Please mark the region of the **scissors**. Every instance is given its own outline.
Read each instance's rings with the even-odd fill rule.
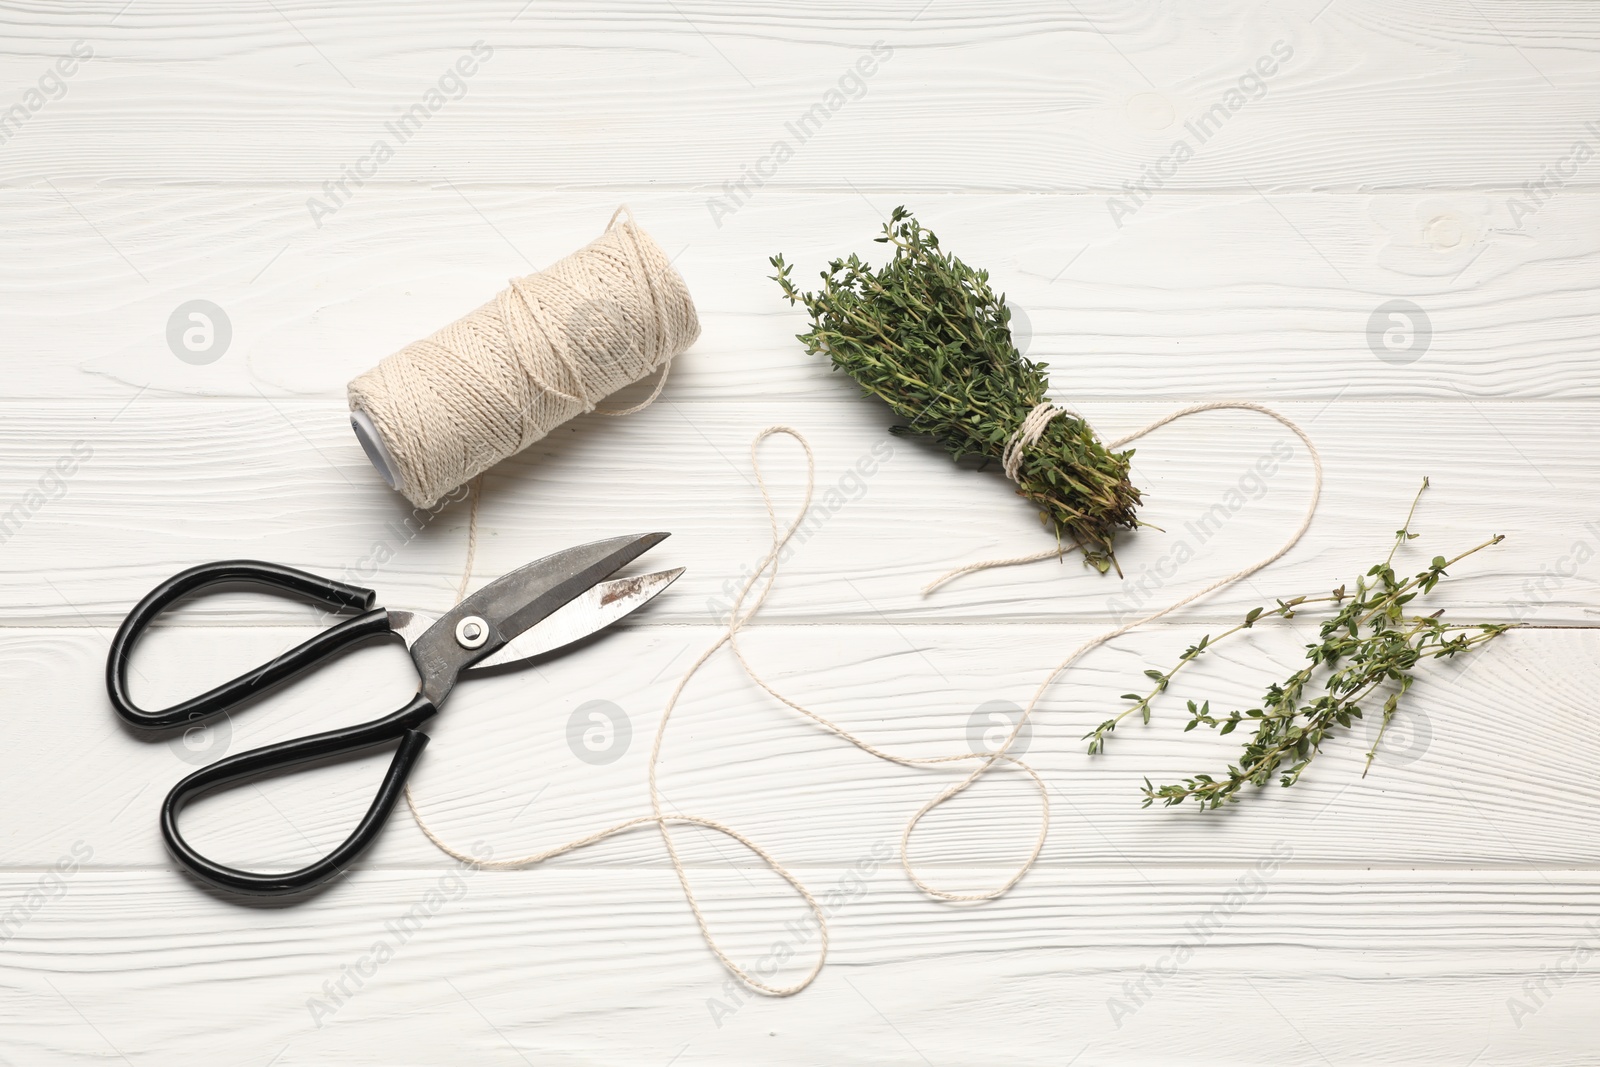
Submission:
[[[563,648],[602,629],[651,600],[681,575],[683,567],[619,580],[610,576],[669,535],[653,533],[602,540],[562,550],[501,576],[436,619],[418,613],[374,607],[375,592],[277,564],[248,560],[219,561],[185,570],[157,586],[130,611],[110,644],[106,678],[111,702],[124,721],[143,730],[166,730],[207,720],[281,684],[359,642],[393,634],[403,638],[421,680],[417,695],[402,709],[378,719],[270,745],[226,757],[185,777],[167,794],[161,810],[162,835],[175,858],[202,881],[231,891],[254,894],[287,894],[309,889],[336,875],[374,841],[404,788],[404,782],[429,739],[419,728],[436,714],[460,677],[522,661]],[[374,800],[352,834],[325,857],[297,871],[260,874],[225,866],[200,854],[180,834],[177,815],[195,795],[326,757],[358,752],[392,741],[400,743]],[[249,583],[306,598],[342,612],[359,612],[248,673],[164,710],[145,711],[132,702],[126,680],[130,650],[147,626],[170,604],[204,587],[221,583]]]

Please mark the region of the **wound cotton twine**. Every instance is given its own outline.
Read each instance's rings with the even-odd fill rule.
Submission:
[[[1209,411],[1236,409],[1261,413],[1283,424],[1305,443],[1313,466],[1314,480],[1307,509],[1296,531],[1272,554],[1142,617],[1099,634],[1077,647],[1046,674],[997,751],[958,751],[944,756],[912,757],[883,750],[777,691],[757,673],[738,645],[738,635],[760,609],[776,580],[780,555],[808,515],[815,481],[815,460],[809,443],[799,431],[781,424],[759,431],[749,447],[752,469],[766,509],[772,537],[771,548],[735,599],[727,627],[691,664],[672,691],[659,722],[649,759],[647,785],[651,811],[562,844],[517,858],[483,861],[445,842],[425,819],[408,783],[405,795],[409,808],[423,834],[443,852],[461,862],[487,869],[523,868],[640,826],[656,825],[706,946],[728,971],[753,990],[772,996],[789,996],[811,985],[825,963],[829,940],[825,911],[800,879],[764,849],[734,829],[711,818],[663,810],[657,768],[667,727],[684,691],[701,666],[726,644],[752,681],[775,700],[844,741],[876,757],[903,766],[939,769],[940,765],[974,761],[978,765],[920,806],[905,824],[900,839],[900,862],[910,882],[930,898],[955,902],[983,901],[1004,895],[1027,874],[1043,850],[1051,819],[1046,783],[1031,766],[1008,752],[1047,692],[1073,663],[1096,647],[1262,570],[1289,552],[1308,530],[1320,498],[1324,476],[1320,454],[1305,431],[1285,416],[1265,406],[1247,401],[1220,401],[1183,407],[1109,444],[1117,449],[1181,418]],[[674,825],[691,825],[713,830],[741,844],[796,890],[814,917],[820,937],[815,961],[802,977],[790,984],[774,984],[772,972],[736,964],[717,940],[693,890],[670,828]],[[1037,789],[1040,806],[1039,829],[1023,862],[999,884],[975,891],[961,893],[929,884],[915,871],[910,856],[911,834],[926,815],[975,784],[998,763],[1027,775]],[[807,462],[804,499],[794,519],[782,529],[761,468],[758,446],[772,435],[786,435],[802,446]],[[1043,429],[1059,410],[1043,403],[1031,413],[1008,448],[1008,472],[1016,465],[1009,457],[1034,445]],[[934,586],[962,573],[993,566],[1034,561],[1062,555],[1058,547],[1042,554],[978,563],[943,576]],[[476,538],[476,506],[469,525],[467,574],[462,578],[464,595]]]
[[[348,398],[356,431],[379,470],[414,504],[425,509],[498,462],[520,452],[575,416],[594,410],[601,399],[660,370],[654,393],[638,406],[601,414],[624,415],[645,407],[659,395],[672,359],[696,340],[701,328],[684,279],[624,206],[617,209],[600,238],[542,271],[516,280],[490,302],[425,339],[409,344],[348,384]]]

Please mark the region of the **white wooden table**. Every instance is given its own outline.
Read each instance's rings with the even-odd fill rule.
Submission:
[[[1222,815],[1139,809],[1138,783],[1222,767],[1238,741],[1184,732],[1181,693],[1092,759],[1079,739],[1155,666],[1263,599],[1332,588],[1381,558],[1422,475],[1432,477],[1407,564],[1506,533],[1435,595],[1461,618],[1594,623],[1600,599],[1595,277],[1600,267],[1600,8],[1539,0],[1297,0],[1279,5],[945,0],[761,5],[702,0],[448,4],[110,2],[6,5],[0,150],[5,350],[0,402],[3,623],[4,765],[0,786],[0,1064],[181,1064],[1592,1064],[1600,1061],[1599,637],[1569,630],[1514,632],[1469,661],[1427,668],[1365,779],[1366,727],[1333,741],[1297,788],[1256,792]],[[809,991],[777,1001],[740,992],[706,950],[650,828],[521,872],[460,874],[399,811],[373,853],[325,894],[289,908],[246,908],[198,890],[165,856],[155,824],[160,797],[198,761],[391,710],[414,684],[398,646],[369,647],[199,736],[151,743],[120,728],[103,694],[103,658],[120,615],[157,580],[197,562],[247,555],[365,581],[392,607],[446,608],[463,567],[466,509],[452,506],[414,536],[395,532],[412,509],[378,481],[346,425],[343,383],[378,359],[588,241],[625,201],[687,277],[705,327],[656,406],[627,420],[579,419],[486,479],[476,581],[590,536],[671,529],[654,558],[690,568],[672,592],[611,638],[537,670],[462,686],[438,722],[415,786],[442,833],[513,856],[645,811],[648,747],[669,688],[717,629],[719,603],[768,543],[746,447],[761,426],[791,423],[816,447],[820,510],[746,645],[777,685],[884,747],[919,755],[960,751],[990,701],[1020,703],[1067,649],[1140,603],[1163,604],[1267,552],[1295,527],[1311,486],[1306,450],[1280,426],[1247,412],[1196,416],[1143,441],[1135,465],[1152,529],[1122,543],[1123,581],[1070,564],[991,570],[923,599],[919,585],[952,565],[1039,548],[1044,534],[998,472],[956,468],[800,348],[802,320],[765,276],[780,250],[810,277],[828,258],[860,250],[903,202],[1026,313],[1028,355],[1052,364],[1055,392],[1111,438],[1187,402],[1237,397],[1272,404],[1309,428],[1327,464],[1327,488],[1309,536],[1268,572],[1091,654],[1045,701],[1026,754],[1048,780],[1054,823],[1039,865],[1002,900],[957,908],[921,896],[891,860],[904,820],[949,777],[873,761],[763,696],[724,654],[696,679],[669,733],[660,773],[669,804],[736,825],[834,901],[829,965]],[[277,780],[194,808],[194,839],[224,860],[284,869],[341,839],[380,772],[371,758]],[[155,705],[229,676],[312,632],[312,610],[244,593],[192,602],[140,646],[138,695]],[[745,962],[789,946],[788,980],[815,958],[795,895],[737,845],[684,829],[679,838],[718,935]],[[1038,805],[1016,776],[998,774],[918,831],[913,855],[941,885],[976,888],[1005,875],[1030,842]],[[1239,707],[1291,667],[1309,630],[1279,624],[1197,670],[1185,692]],[[632,730],[609,764],[578,759],[567,723],[593,700]],[[195,299],[220,307],[230,328],[180,360],[168,320]],[[781,440],[766,453],[781,502],[798,506],[800,463]],[[1240,486],[1248,497],[1203,544],[1184,531]],[[378,966],[370,953],[420,901],[428,919]],[[437,106],[403,144],[385,126],[443,84]],[[1277,445],[1294,453],[1257,486],[1249,471]]]

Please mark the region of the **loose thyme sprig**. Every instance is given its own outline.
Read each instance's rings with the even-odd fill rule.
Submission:
[[[907,423],[894,430],[932,436],[957,459],[970,455],[998,459],[1029,412],[1048,397],[1047,367],[1025,359],[1012,343],[1009,306],[990,287],[988,274],[940,251],[937,237],[920,225],[904,207],[897,207],[878,242],[894,245],[894,257],[876,273],[856,255],[830,261],[817,293],[800,293],[781,254],[771,258],[776,280],[791,303],[803,304],[812,317],[811,330],[798,336],[812,354],[822,353]],[[1086,560],[1104,573],[1114,564],[1113,541],[1117,531],[1135,527],[1140,494],[1128,478],[1132,451],[1108,452],[1085,421],[1064,413],[1051,420],[1036,445],[1021,458],[1018,493],[1035,504],[1059,540],[1082,547]]]
[[[1203,810],[1236,801],[1245,783],[1263,786],[1276,774],[1284,787],[1294,784],[1317,755],[1324,740],[1364,715],[1360,703],[1388,685],[1379,731],[1366,755],[1368,769],[1403,696],[1413,684],[1412,670],[1423,658],[1449,658],[1501,635],[1515,624],[1446,625],[1442,609],[1424,617],[1407,614],[1407,604],[1433,590],[1450,566],[1504,539],[1500,534],[1449,559],[1436,555],[1425,569],[1401,581],[1392,566],[1396,548],[1418,536],[1409,530],[1418,500],[1429,482],[1425,479],[1386,559],[1357,580],[1353,594],[1342,586],[1327,596],[1277,600],[1275,609],[1253,608],[1240,623],[1214,638],[1201,637],[1168,672],[1145,671],[1156,684],[1148,695],[1124,694],[1134,705],[1086,735],[1091,753],[1103,751],[1106,739],[1121,720],[1138,711],[1148,723],[1152,699],[1167,689],[1174,674],[1228,636],[1253,627],[1263,617],[1293,618],[1296,610],[1311,604],[1334,603],[1339,610],[1319,627],[1319,641],[1306,646],[1309,664],[1282,682],[1269,685],[1259,707],[1217,718],[1211,714],[1210,703],[1189,701],[1186,732],[1204,724],[1228,735],[1244,721],[1254,720],[1258,725],[1238,764],[1229,766],[1225,778],[1201,774],[1180,783],[1156,786],[1144,780],[1144,807],[1159,799],[1169,807],[1193,798]],[[1327,668],[1322,694],[1302,704],[1303,694],[1320,668]]]

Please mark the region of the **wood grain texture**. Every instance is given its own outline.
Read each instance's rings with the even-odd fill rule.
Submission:
[[[1600,200],[1580,192],[1556,196],[1512,228],[1503,199],[1475,191],[1361,195],[1165,193],[1118,229],[1099,198],[1085,195],[1013,196],[926,193],[912,188],[824,193],[765,188],[718,226],[699,195],[640,186],[552,192],[481,185],[447,175],[423,185],[365,187],[336,215],[314,226],[304,205],[318,185],[175,185],[154,189],[69,181],[0,190],[10,226],[0,236],[0,277],[22,298],[0,307],[7,335],[28,356],[8,380],[6,398],[133,395],[343,398],[345,383],[387,354],[478,306],[516,276],[541,268],[594,238],[618,203],[627,202],[685,275],[702,316],[703,336],[675,365],[668,398],[681,401],[781,396],[832,400],[853,391],[794,342],[805,315],[782,302],[766,259],[782,251],[806,280],[844,251],[878,254],[871,240],[894,205],[907,203],[968,262],[986,268],[1026,321],[1026,353],[1052,366],[1056,395],[1067,401],[1228,398],[1479,402],[1492,399],[1594,400],[1600,391],[1591,356],[1598,322],[1589,284],[1600,258]],[[167,320],[179,303],[209,298],[228,314],[234,334],[226,357],[206,367],[173,359],[165,337]],[[1399,366],[1375,356],[1368,332],[1374,309],[1397,297],[1415,301],[1430,318],[1432,341],[1417,361]]]
[[[889,437],[890,415],[842,381],[833,401],[756,398],[740,403],[664,401],[629,419],[580,419],[489,474],[476,572],[482,581],[585,536],[658,528],[675,536],[652,556],[690,569],[651,618],[711,627],[770,545],[770,532],[750,468],[748,441],[764,426],[783,421],[807,433],[817,452],[817,492],[803,538],[790,557],[763,618],[903,621],[1130,619],[1262,557],[1292,532],[1310,500],[1311,466],[1303,445],[1282,426],[1254,412],[1207,412],[1163,429],[1138,445],[1134,478],[1149,494],[1140,518],[1156,527],[1123,540],[1123,577],[1098,575],[1073,558],[970,575],[925,598],[922,585],[960,564],[1050,547],[1036,517],[997,470],[960,470],[926,443]],[[17,501],[80,439],[94,452],[0,549],[12,620],[110,627],[147,588],[196,560],[260,556],[377,587],[385,604],[438,611],[449,605],[464,559],[464,506],[418,516],[371,471],[337,402],[167,398],[147,393],[125,402],[14,404],[0,434],[16,465],[6,492]],[[1296,402],[1279,405],[1318,441],[1328,477],[1316,524],[1298,548],[1263,576],[1211,596],[1189,618],[1231,617],[1270,597],[1329,591],[1381,559],[1424,474],[1434,481],[1420,514],[1426,538],[1400,559],[1406,567],[1502,533],[1508,541],[1458,568],[1450,602],[1478,618],[1592,621],[1600,531],[1589,497],[1597,429],[1591,403],[1544,407],[1504,402],[1416,404]],[[803,502],[804,465],[798,446],[779,437],[763,447],[763,461],[786,518]],[[1108,438],[1167,414],[1172,404],[1080,405]],[[59,540],[78,530],[81,549],[63,560]],[[220,596],[201,602],[213,616],[240,603]],[[268,600],[269,618],[293,618]],[[1566,432],[1549,434],[1553,409]]]
[[[1585,876],[1301,872],[1288,865],[1241,886],[1238,870],[1197,869],[1156,880],[1049,871],[987,909],[944,909],[937,914],[888,873],[866,866],[818,871],[820,884],[850,886],[836,899],[830,969],[809,993],[791,1001],[748,1000],[730,991],[699,943],[670,872],[382,873],[342,884],[301,908],[245,910],[203,897],[170,873],[75,873],[8,943],[4,989],[20,1010],[7,1035],[12,1063],[221,1058],[245,1047],[282,1063],[625,1062],[810,1063],[993,1062],[996,1046],[1017,1063],[1171,1063],[1173,1034],[1186,1033],[1185,1059],[1222,1064],[1244,1043],[1266,1063],[1307,1064],[1407,1057],[1424,1062],[1585,1063],[1596,981],[1587,969],[1547,989],[1540,1008],[1516,1027],[1507,1006],[1526,978],[1600,941],[1591,928],[1597,913]],[[735,871],[695,874],[732,952],[755,967],[781,944],[794,953],[779,973],[811,958],[799,906]],[[13,893],[34,886],[38,877],[21,872],[6,879]],[[1147,975],[1170,969],[1158,987]]]
[[[1302,863],[1328,868],[1600,869],[1590,810],[1600,797],[1592,779],[1564,780],[1550,759],[1578,768],[1600,760],[1600,742],[1589,727],[1600,634],[1512,633],[1471,660],[1427,665],[1366,778],[1361,775],[1376,724],[1362,724],[1333,742],[1297,788],[1255,791],[1223,814],[1140,809],[1139,784],[1221,769],[1237,752],[1237,739],[1182,732],[1184,697],[1210,698],[1220,708],[1253,706],[1266,682],[1291,671],[1304,632],[1285,626],[1219,652],[1160,704],[1151,725],[1124,724],[1103,756],[1087,757],[1081,735],[1126,705],[1120,694],[1143,685],[1142,668],[1170,660],[1194,634],[1175,629],[1126,636],[1065,674],[1040,707],[1021,755],[1047,778],[1053,826],[1042,865],[1144,872],[1251,860],[1284,838]],[[647,812],[647,758],[668,692],[710,637],[701,627],[634,626],[541,668],[462,683],[430,731],[434,738],[415,777],[418,800],[437,829],[458,844],[485,839],[503,856],[528,854]],[[415,678],[399,646],[366,649],[193,737],[135,737],[110,714],[99,678],[105,642],[84,630],[12,629],[1,635],[8,691],[42,694],[17,708],[14,732],[25,751],[71,755],[85,787],[63,797],[55,758],[19,767],[0,784],[0,803],[12,816],[3,862],[32,867],[53,862],[63,839],[95,838],[96,864],[139,868],[167,864],[155,823],[162,795],[200,761],[384,714],[410,698]],[[671,809],[729,821],[797,869],[844,865],[885,840],[897,844],[906,818],[953,777],[954,768],[910,770],[858,751],[760,693],[723,652],[692,683],[666,737],[660,781]],[[750,632],[742,647],[779,690],[888,751],[923,757],[985,749],[996,703],[1015,716],[1056,658],[1093,630],[1077,626],[765,626]],[[382,756],[281,778],[198,802],[184,818],[192,839],[230,863],[287,869],[310,862],[344,837],[375,787]],[[305,628],[172,626],[153,632],[132,661],[134,698],[157,708],[235,675],[304,638]],[[1040,816],[1037,793],[1016,774],[1002,771],[928,819],[913,841],[917,864],[1014,863],[1031,841]],[[593,700],[628,726],[609,765],[583,763],[572,748],[568,722]],[[640,833],[552,861],[552,866],[662,867],[666,859],[653,833]],[[449,866],[402,815],[363,864],[378,869]],[[735,844],[690,831],[701,864],[758,863]]]
[[[1600,635],[1576,630],[1516,631],[1464,662],[1428,665],[1366,778],[1367,725],[1333,740],[1294,790],[1266,789],[1220,815],[1139,809],[1138,784],[1221,767],[1235,740],[1181,732],[1184,696],[1244,707],[1298,658],[1312,621],[1276,625],[1222,650],[1098,758],[1080,740],[1151,667],[1260,602],[1347,582],[1382,554],[1421,476],[1433,479],[1405,565],[1503,533],[1508,540],[1457,569],[1434,597],[1456,617],[1592,625],[1600,602],[1595,278],[1600,262],[1600,7],[1570,0],[1147,4],[1114,0],[740,4],[725,0],[438,3],[0,2],[0,119],[34,87],[53,97],[0,136],[0,693],[8,712],[0,814],[0,1064],[881,1064],[1574,1065],[1595,1063],[1600,923],[1595,714]],[[915,891],[893,858],[904,822],[950,775],[878,762],[771,701],[722,653],[689,688],[662,753],[668,807],[728,821],[790,866],[831,912],[831,965],[802,996],[773,1002],[738,991],[702,944],[655,830],[645,828],[525,871],[462,873],[398,813],[371,854],[324,893],[290,907],[244,907],[197,889],[163,853],[155,816],[165,790],[201,761],[392,710],[416,684],[399,646],[365,647],[196,735],[142,738],[119,726],[103,694],[103,653],[121,614],[155,582],[200,560],[259,556],[373,586],[391,607],[445,608],[463,566],[465,508],[420,517],[376,478],[345,425],[346,380],[589,239],[626,201],[688,279],[705,327],[654,408],[624,420],[582,419],[492,472],[482,502],[476,582],[581,539],[649,527],[675,533],[648,561],[690,568],[670,592],[605,639],[536,669],[463,683],[438,721],[416,777],[418,799],[446,837],[509,857],[645,811],[644,766],[665,698],[769,542],[747,448],[761,426],[795,425],[816,447],[818,499],[746,651],[777,687],[885,748],[923,756],[970,749],[1078,642],[1261,557],[1299,522],[1312,477],[1301,443],[1259,414],[1207,413],[1141,441],[1134,467],[1150,527],[1122,541],[1123,577],[1046,564],[971,575],[924,599],[918,587],[951,566],[1040,548],[1044,534],[1004,479],[885,432],[892,419],[793,340],[804,321],[766,276],[781,251],[809,278],[833,256],[864,252],[889,209],[904,203],[1010,297],[1026,353],[1051,365],[1054,393],[1112,438],[1196,400],[1246,399],[1275,405],[1308,429],[1327,464],[1325,495],[1307,539],[1269,571],[1094,652],[1050,690],[1023,753],[1047,781],[1053,824],[1040,864],[1007,897],[948,908]],[[366,758],[203,799],[185,815],[191,837],[223,859],[274,868],[305,862],[342,837],[379,774]],[[310,609],[231,592],[184,604],[135,653],[134,692],[154,705],[198,691],[301,641],[319,621]],[[817,950],[796,895],[733,842],[684,829],[676,836],[713,928],[736,959],[792,981]],[[1028,842],[1039,800],[1014,774],[998,773],[923,823],[911,853],[935,885],[974,890],[1003,879]],[[193,298],[220,304],[233,334],[222,359],[196,367],[168,349],[168,316]],[[405,143],[387,129],[478,41],[492,51]],[[581,762],[568,737],[593,700],[632,734],[614,763]],[[1429,346],[1409,363],[1373,339],[1396,298],[1428,316]],[[779,439],[761,453],[783,516],[800,506],[799,453]],[[383,136],[396,143],[362,185],[331,189]],[[853,94],[802,140],[790,127],[836,87]],[[93,52],[56,91],[39,80],[78,41]],[[883,44],[860,92],[840,77]]]
[[[1192,11],[1103,0],[1067,6],[1024,0],[975,7],[919,0],[853,5],[828,2],[752,7],[716,0],[679,4],[491,3],[465,10],[429,5],[397,18],[384,4],[295,1],[216,12],[186,3],[142,3],[112,20],[114,4],[16,12],[10,70],[25,85],[77,38],[96,49],[61,102],[39,115],[6,154],[0,178],[17,185],[53,179],[130,182],[321,181],[338,177],[477,40],[494,54],[381,170],[382,181],[434,181],[442,174],[526,186],[680,185],[711,195],[762,157],[877,41],[893,51],[856,98],[844,103],[771,179],[788,186],[877,189],[1122,192],[1188,136],[1195,154],[1166,179],[1166,190],[1469,188],[1515,189],[1567,155],[1594,113],[1596,12],[1587,3],[1340,2],[1262,7],[1233,0]],[[1184,132],[1271,58],[1275,43],[1292,53],[1269,78],[1247,84],[1230,113],[1203,142]]]

